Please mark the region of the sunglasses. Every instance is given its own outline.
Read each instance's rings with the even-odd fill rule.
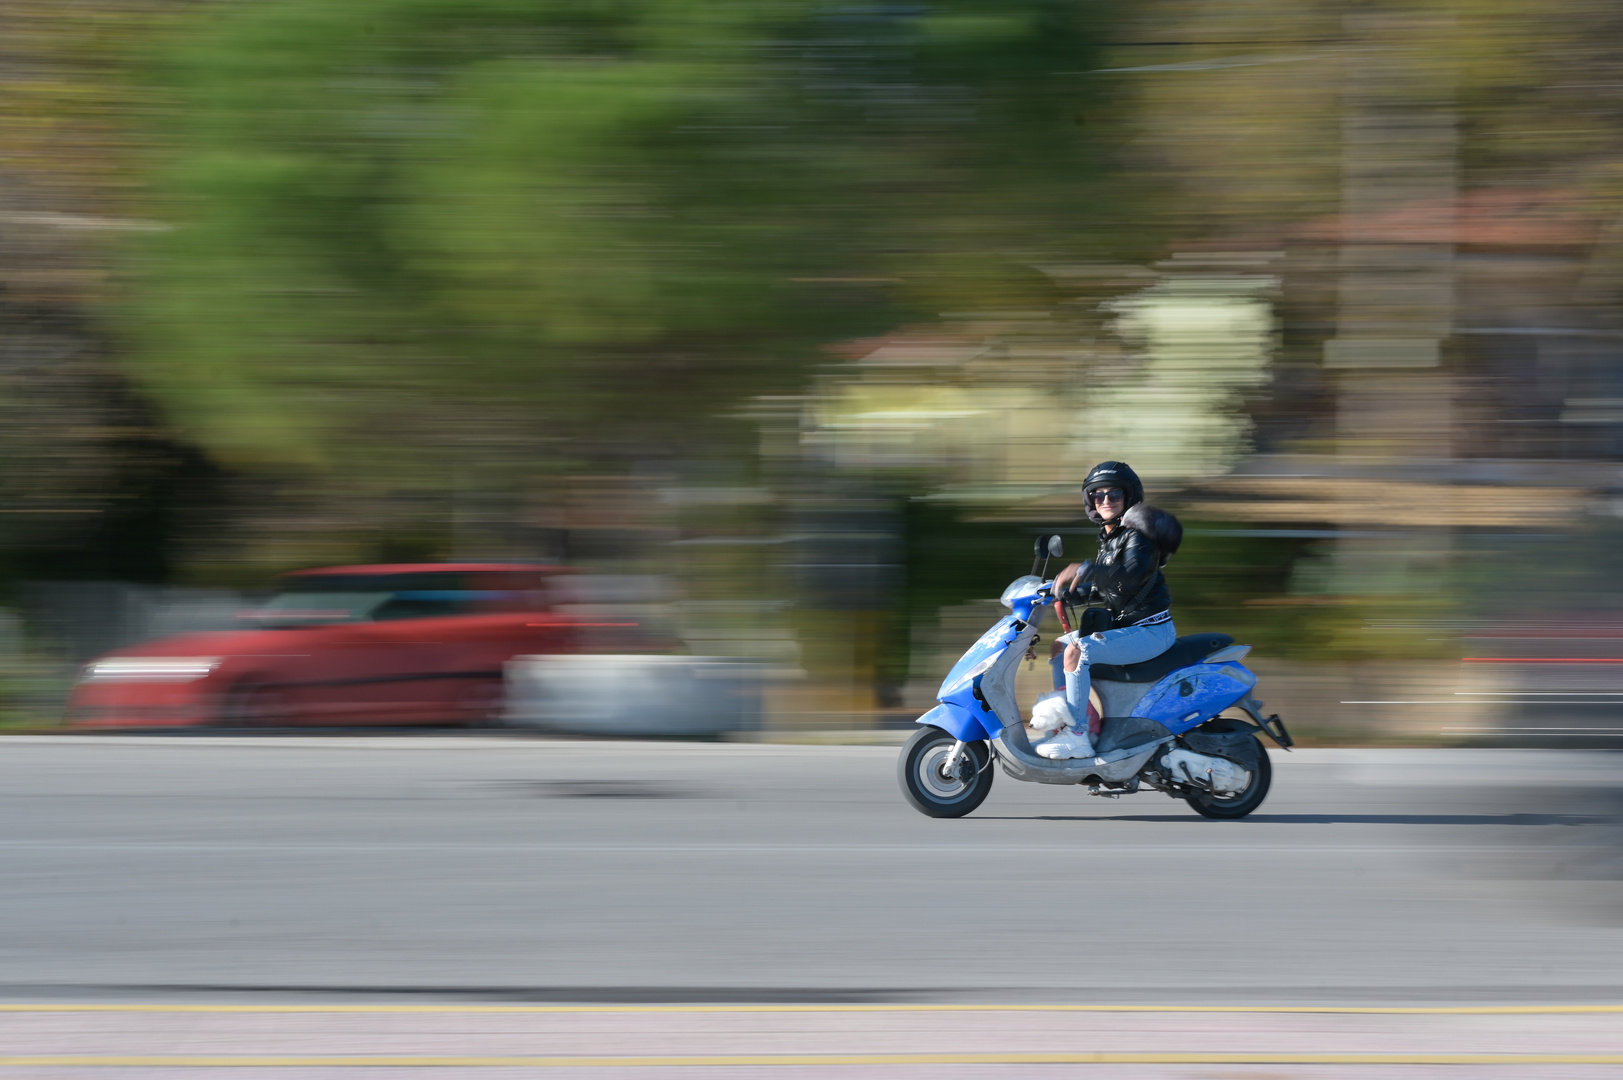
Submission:
[[[1085,498],[1090,504],[1097,505],[1107,502],[1120,502],[1124,500],[1124,490],[1119,488],[1097,489],[1086,494]]]

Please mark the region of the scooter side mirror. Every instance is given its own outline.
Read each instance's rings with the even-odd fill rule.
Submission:
[[[1039,535],[1034,542],[1034,559],[1031,574],[1036,575],[1046,575],[1047,564],[1050,559],[1057,558],[1063,555],[1063,543],[1061,537],[1057,534],[1045,536]]]

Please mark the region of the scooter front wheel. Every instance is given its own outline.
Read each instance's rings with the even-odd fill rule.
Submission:
[[[905,744],[898,760],[898,779],[903,795],[913,807],[929,817],[950,818],[965,816],[978,808],[988,795],[993,781],[989,749],[984,742],[969,742],[950,771],[945,767],[957,739],[942,729],[926,726],[920,728]]]

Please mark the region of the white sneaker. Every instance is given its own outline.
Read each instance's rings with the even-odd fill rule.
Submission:
[[[1061,731],[1053,737],[1037,744],[1034,749],[1038,755],[1053,760],[1092,757],[1094,753],[1090,738],[1085,731],[1068,728]]]

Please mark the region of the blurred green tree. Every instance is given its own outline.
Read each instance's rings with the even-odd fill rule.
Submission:
[[[1006,264],[1078,242],[1090,220],[1088,134],[1076,124],[1100,14],[1088,0],[953,3],[914,9],[757,0],[702,5],[664,0],[552,3],[505,0],[288,0],[201,5],[179,20],[150,65],[161,108],[149,147],[156,216],[174,227],[139,244],[127,308],[134,377],[209,454],[231,467],[427,489],[457,484],[456,471],[726,452],[754,433],[713,419],[742,396],[797,388],[817,345],[965,303],[1008,302]]]

